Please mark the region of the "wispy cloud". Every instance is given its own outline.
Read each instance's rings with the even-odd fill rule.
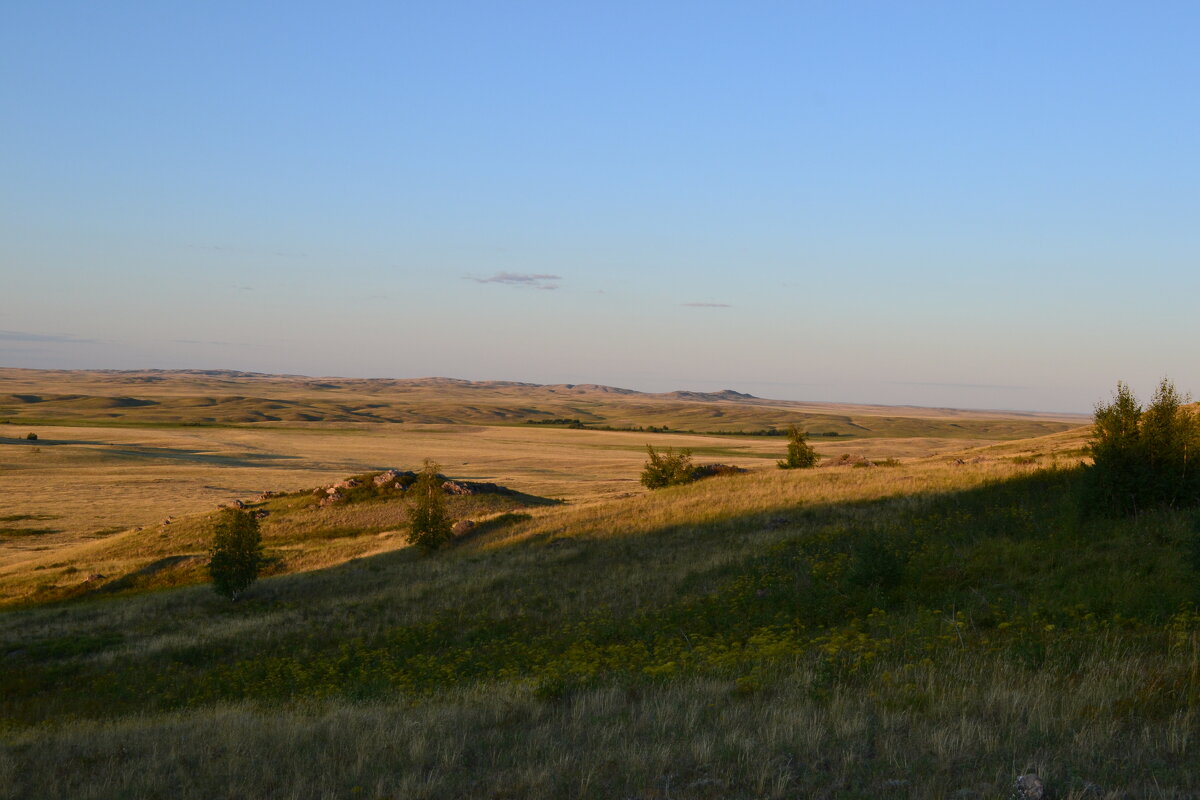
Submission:
[[[249,343],[239,342],[213,341],[206,340],[174,339],[174,343],[193,345],[216,346],[234,346],[238,347],[253,346]]]
[[[492,283],[550,290],[559,288],[555,281],[562,280],[561,276],[552,274],[499,272],[491,276],[483,278],[472,276],[465,276],[465,279],[480,283]]]
[[[702,308],[731,308],[731,304],[722,303],[700,302],[681,303],[681,307]]]
[[[909,381],[885,381],[885,385],[929,387],[996,390],[1026,390],[1034,387],[1015,385],[1003,385],[979,383],[921,382]]]
[[[29,342],[70,343],[96,343],[95,339],[84,339],[69,335],[61,334],[42,334],[29,332],[0,330],[0,341]]]

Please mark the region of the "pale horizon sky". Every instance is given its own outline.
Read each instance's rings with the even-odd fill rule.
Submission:
[[[6,6],[0,33],[0,366],[47,368],[192,368],[360,377],[442,376],[552,383],[600,383],[648,391],[733,389],[778,399],[1087,412],[1124,379],[1145,399],[1164,375],[1185,391],[1200,392],[1200,196],[1199,7],[1191,3],[1022,2],[654,3],[87,3],[50,1]]]

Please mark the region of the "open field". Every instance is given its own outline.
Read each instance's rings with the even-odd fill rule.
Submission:
[[[1190,798],[1200,786],[1200,516],[1167,510],[1120,521],[1087,517],[1075,500],[1089,429],[1038,419],[1031,438],[942,434],[947,416],[913,414],[903,426],[931,434],[814,438],[827,463],[849,453],[889,464],[777,471],[780,437],[605,431],[521,424],[310,422],[190,426],[137,423],[35,426],[39,439],[0,441],[4,538],[0,547],[0,648],[0,797],[483,798],[997,798],[1009,796],[1015,775],[1037,770],[1060,798]],[[451,515],[482,523],[454,547],[426,555],[404,544],[407,510],[402,494],[375,489],[342,504],[320,507],[312,490],[357,473],[416,466],[434,457],[451,478],[501,483],[517,493],[447,497]],[[259,512],[270,573],[232,604],[205,586],[205,554],[214,507],[237,497]],[[738,463],[750,471],[650,493],[637,484],[646,444],[694,447],[698,462]],[[976,418],[976,424],[1025,425],[1025,420]],[[740,400],[687,401],[717,408]]]
[[[650,395],[595,386],[558,387],[446,380],[368,381],[206,373],[155,373],[52,372],[0,369],[0,418],[11,421],[0,430],[0,603],[47,584],[45,570],[67,569],[80,582],[92,573],[133,572],[167,555],[197,556],[195,546],[172,554],[149,544],[141,555],[123,542],[161,535],[163,518],[202,514],[223,503],[269,491],[294,491],[332,482],[351,474],[394,467],[412,469],[431,457],[455,478],[499,483],[533,496],[584,504],[644,492],[637,480],[648,444],[691,448],[698,463],[720,462],[770,470],[785,448],[782,437],[659,433],[581,429],[531,424],[479,424],[479,420],[584,418],[614,427],[648,426],[763,429],[793,423],[841,434],[813,438],[821,456],[861,455],[872,459],[915,459],[1069,428],[1077,420],[1068,416],[781,403],[728,393]],[[262,421],[276,407],[304,410],[312,420]],[[443,422],[364,422],[361,413],[378,420],[381,408],[406,419],[439,419]],[[50,424],[52,418],[69,418],[74,424]],[[117,560],[104,555],[116,549],[126,554]]]

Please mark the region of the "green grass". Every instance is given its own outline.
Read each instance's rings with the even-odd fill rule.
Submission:
[[[228,790],[187,768],[203,760],[244,796],[491,797],[1003,797],[1019,772],[1037,768],[1061,797],[1186,797],[1200,782],[1200,645],[1198,523],[1195,513],[1165,512],[1119,521],[1083,521],[1073,503],[1079,472],[1048,468],[972,485],[888,493],[907,467],[836,474],[768,476],[772,486],[817,487],[817,482],[877,481],[875,496],[805,502],[752,513],[695,515],[691,502],[717,508],[764,485],[763,474],[715,479],[596,510],[505,511],[461,548],[428,556],[402,549],[323,570],[263,580],[234,605],[201,586],[0,614],[0,711],[7,724],[0,774],[11,782],[8,796],[220,796]]]

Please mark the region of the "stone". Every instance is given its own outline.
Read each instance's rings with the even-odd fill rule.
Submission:
[[[1037,774],[1033,773],[1029,773],[1019,777],[1016,781],[1013,800],[1044,800],[1046,797],[1046,792],[1044,784]]]
[[[230,504],[231,507],[238,509],[246,509],[246,504],[242,500],[238,499],[234,499]]]
[[[387,470],[374,477],[373,482],[376,487],[381,487],[393,483],[399,476],[399,472],[396,470]]]
[[[476,527],[476,523],[471,520],[458,520],[452,527],[453,534],[457,537],[461,537],[471,532]]]
[[[465,483],[448,480],[442,484],[442,488],[445,493],[455,495],[470,495],[475,494],[474,489]]]

